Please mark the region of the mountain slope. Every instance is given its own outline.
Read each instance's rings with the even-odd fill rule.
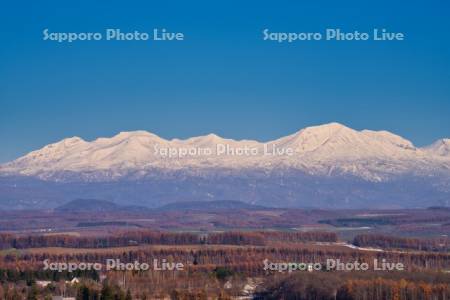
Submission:
[[[409,141],[386,131],[357,131],[337,123],[305,128],[292,135],[265,143],[254,141],[239,141],[221,138],[214,134],[182,140],[166,140],[145,131],[123,132],[111,138],[101,138],[88,142],[76,137],[65,139],[32,152],[12,162],[1,166],[0,172],[4,174],[26,175],[37,176],[44,179],[64,179],[61,173],[97,173],[97,179],[104,180],[119,178],[134,173],[140,173],[141,177],[150,174],[154,169],[165,170],[190,170],[194,172],[208,168],[236,169],[251,168],[262,169],[293,168],[315,175],[330,175],[336,173],[349,174],[373,181],[381,181],[391,176],[409,173],[421,174],[448,169],[450,165],[449,146],[448,140],[444,140],[424,149],[417,148]],[[287,155],[288,150],[292,150],[292,155]]]
[[[256,141],[226,139],[213,134],[185,139],[167,140],[145,131],[122,132],[112,137],[86,141],[78,137],[69,138],[43,147],[11,162],[0,166],[0,207],[54,207],[75,198],[111,199],[118,204],[157,207],[171,202],[190,201],[236,200],[254,204],[270,206],[337,207],[425,207],[433,205],[447,206],[450,198],[450,169],[449,140],[445,139],[423,148],[416,147],[409,141],[388,131],[354,130],[338,123],[308,127],[288,136],[264,143]]]
[[[431,145],[427,147],[424,148],[425,151],[431,155],[436,155],[446,157],[450,157],[450,139],[440,139]]]

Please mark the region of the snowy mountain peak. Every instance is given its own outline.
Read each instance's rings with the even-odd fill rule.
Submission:
[[[313,151],[324,145],[330,138],[334,137],[340,133],[338,132],[344,131],[344,134],[352,135],[355,131],[341,124],[337,123],[329,123],[329,124],[307,127],[293,134],[275,141],[277,144],[282,145],[286,147],[289,146],[297,149],[295,151],[300,153]]]
[[[53,143],[46,146],[39,150],[33,151],[22,158],[32,158],[56,156],[60,156],[64,155],[67,150],[68,149],[81,146],[88,144],[89,143],[78,137],[74,136],[76,137],[66,138],[58,142]]]
[[[83,139],[77,136],[73,136],[75,137],[68,138],[61,140],[67,143],[74,144],[72,143],[85,142]]]
[[[336,122],[331,122],[329,123],[306,127],[306,129],[322,129],[333,130],[348,129],[352,129],[340,123]]]
[[[297,132],[298,135],[305,134],[310,134],[323,136],[330,137],[342,131],[347,133],[347,134],[355,132],[356,131],[346,126],[336,122],[326,124],[320,125],[307,127]]]
[[[216,142],[220,142],[224,140],[226,140],[225,139],[213,133],[211,133],[205,136],[200,136],[195,139],[200,140],[202,141],[215,143]]]
[[[111,138],[113,140],[120,140],[132,138],[140,138],[138,137],[145,138],[152,138],[161,139],[161,138],[154,134],[143,130],[138,130],[136,131],[131,131],[121,132]]]
[[[425,150],[426,151],[432,154],[440,156],[445,156],[450,157],[450,139],[446,138],[438,140],[436,142],[429,146],[424,148]]]
[[[59,146],[65,147],[69,147],[82,143],[86,143],[86,141],[79,137],[75,136],[74,137],[66,138],[54,143],[48,145],[45,147],[51,148],[55,148]]]
[[[177,139],[173,140],[188,146],[190,145],[193,146],[206,147],[208,146],[213,147],[218,144],[225,143],[232,140],[229,140],[221,137],[215,134],[211,133],[207,135],[192,137],[185,140],[181,140]]]
[[[279,144],[295,148],[297,153],[307,155],[312,158],[319,160],[352,159],[359,159],[365,157],[371,157],[386,158],[410,155],[403,150],[416,150],[411,142],[401,137],[386,131],[376,131],[366,130],[358,131],[350,128],[338,123],[331,123],[323,125],[308,127],[292,135],[278,140]]]
[[[215,134],[189,138],[184,140],[178,139],[167,140],[147,131],[136,131],[122,132],[110,138],[99,138],[90,142],[77,137],[68,138],[41,148],[11,162],[0,166],[0,174],[10,174],[33,175],[48,178],[64,172],[87,173],[92,174],[96,172],[112,174],[116,177],[124,176],[130,173],[149,174],[155,169],[171,171],[183,169],[196,172],[205,169],[272,169],[280,167],[299,170],[310,174],[331,176],[334,172],[350,174],[369,180],[379,181],[393,174],[424,173],[450,169],[450,140],[444,139],[424,149],[416,148],[410,141],[387,131],[355,130],[338,123],[331,123],[322,125],[307,127],[291,135],[266,143],[262,143],[252,140],[236,140],[223,138]],[[292,151],[293,155],[265,155],[263,152],[275,145],[278,149]],[[219,144],[227,146],[226,155],[196,155],[209,149],[214,154]],[[256,155],[235,155],[240,149],[257,149]],[[178,153],[195,153],[181,158]],[[175,154],[168,158],[168,152]]]
[[[407,140],[400,136],[394,134],[388,131],[383,131],[385,130],[380,131],[365,130],[361,131],[361,132],[369,137],[382,141],[388,142],[395,146],[410,150],[414,150],[417,148],[408,140]]]

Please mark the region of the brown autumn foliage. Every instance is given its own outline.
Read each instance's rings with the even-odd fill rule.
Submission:
[[[32,282],[36,280],[50,280],[65,286],[65,281],[77,275],[83,282],[78,286],[66,286],[73,296],[92,295],[91,299],[107,293],[116,299],[126,299],[128,294],[134,299],[154,299],[161,297],[176,299],[229,299],[240,295],[249,278],[262,278],[262,283],[258,285],[260,299],[423,299],[448,299],[450,280],[450,275],[441,271],[450,269],[450,253],[419,251],[404,252],[400,251],[361,251],[332,244],[314,243],[320,241],[334,242],[336,238],[334,234],[315,232],[230,232],[202,234],[161,232],[142,230],[138,231],[122,231],[106,236],[96,236],[20,235],[0,234],[0,242],[4,249],[15,245],[18,250],[3,251],[0,255],[0,299],[26,299],[37,293],[40,300],[63,289],[37,288]],[[110,285],[105,285],[96,272],[80,272],[73,274],[43,271],[43,261],[47,259],[52,262],[104,262],[112,257],[126,263],[135,261],[151,263],[155,259],[184,263],[184,271],[111,271],[106,274]],[[366,262],[371,266],[374,259],[403,263],[407,270],[402,272],[301,272],[288,274],[264,270],[262,262],[266,259],[272,262],[315,262],[324,263],[329,258],[339,259],[344,262]],[[47,248],[52,246],[65,246],[62,248]]]
[[[379,247],[385,249],[408,249],[424,251],[450,251],[450,237],[430,238],[426,239],[397,237],[384,235],[374,234],[362,234],[356,236],[353,241],[354,245],[362,247]]]
[[[439,277],[439,275],[423,273],[401,273],[397,274],[363,273],[331,273],[320,272],[316,273],[301,273],[267,279],[265,285],[261,286],[258,295],[255,299],[286,299],[309,300],[317,299],[328,300],[354,300],[358,299],[377,300],[419,300],[426,299],[447,300],[450,296],[450,277]]]
[[[316,241],[323,242],[333,242],[337,240],[336,233],[322,232],[246,232],[232,231],[206,234],[182,233],[166,232],[146,230],[136,230],[134,231],[119,231],[111,235],[99,236],[81,236],[81,237],[70,235],[24,235],[0,234],[0,249],[14,248],[18,249],[56,247],[81,248],[102,248],[119,247],[142,244],[157,245],[188,245],[211,244],[248,245],[264,245],[269,241],[298,242]]]

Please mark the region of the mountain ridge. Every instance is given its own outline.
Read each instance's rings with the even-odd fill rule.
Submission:
[[[387,131],[355,130],[337,123],[304,128],[290,135],[264,143],[253,140],[240,140],[226,139],[214,134],[183,139],[167,140],[146,131],[121,132],[110,138],[98,138],[92,141],[86,141],[79,137],[71,137],[43,147],[13,161],[0,166],[0,209],[54,208],[73,199],[109,199],[118,205],[156,208],[170,203],[233,200],[258,206],[279,207],[348,208],[411,208],[435,206],[450,207],[450,156],[448,139],[442,139],[426,147],[416,147],[408,140]],[[186,149],[201,149],[197,153],[180,155]],[[219,155],[219,144],[224,147],[225,154]],[[210,148],[213,152],[205,153],[200,151]]]
[[[384,180],[387,174],[400,174],[408,172],[441,170],[450,169],[450,140],[443,139],[423,148],[415,147],[412,142],[388,131],[356,130],[334,122],[329,124],[307,127],[287,136],[263,143],[255,140],[237,140],[223,138],[215,134],[211,134],[183,139],[175,139],[167,140],[147,131],[121,132],[110,138],[98,138],[90,142],[76,136],[53,143],[31,152],[11,162],[0,165],[0,174],[36,176],[42,179],[50,179],[64,172],[109,172],[113,178],[126,176],[131,172],[149,173],[152,169],[171,170],[179,170],[183,169],[198,170],[210,168],[233,169],[252,168],[270,170],[276,168],[296,168],[312,174],[326,175],[334,171],[355,175],[365,179],[375,181]],[[223,145],[231,149],[255,149],[255,153],[240,156],[227,151],[224,155],[219,155],[219,148]],[[265,155],[267,148],[271,147],[272,152],[293,150],[293,155]],[[186,155],[181,158],[180,152],[196,150],[195,155]],[[212,155],[198,154],[203,149],[211,149]],[[170,157],[170,150],[177,153],[174,157]]]

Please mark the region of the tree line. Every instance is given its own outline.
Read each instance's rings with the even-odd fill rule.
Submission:
[[[450,238],[446,237],[434,238],[423,239],[415,238],[409,238],[390,236],[383,235],[377,234],[362,234],[356,236],[353,240],[353,245],[361,247],[376,247],[386,249],[407,249],[423,251],[441,251],[446,252],[450,251]]]
[[[185,233],[165,232],[145,230],[137,230],[133,231],[117,232],[113,234],[104,236],[89,236],[57,235],[26,235],[0,234],[0,249],[6,249],[13,248],[17,249],[36,248],[55,247],[78,248],[105,248],[130,246],[142,244],[157,245],[189,245],[212,244],[251,245],[264,245],[270,241],[297,242],[306,241],[332,242],[337,241],[336,233],[322,232],[245,232],[234,231],[227,232],[198,234],[192,233]]]
[[[255,299],[285,299],[308,300],[355,300],[359,299],[372,300],[445,300],[449,299],[450,295],[450,276],[444,277],[438,274],[418,273],[383,274],[371,273],[359,273],[355,272],[345,273],[301,273],[275,278],[271,278],[266,280],[265,284],[261,286]]]

